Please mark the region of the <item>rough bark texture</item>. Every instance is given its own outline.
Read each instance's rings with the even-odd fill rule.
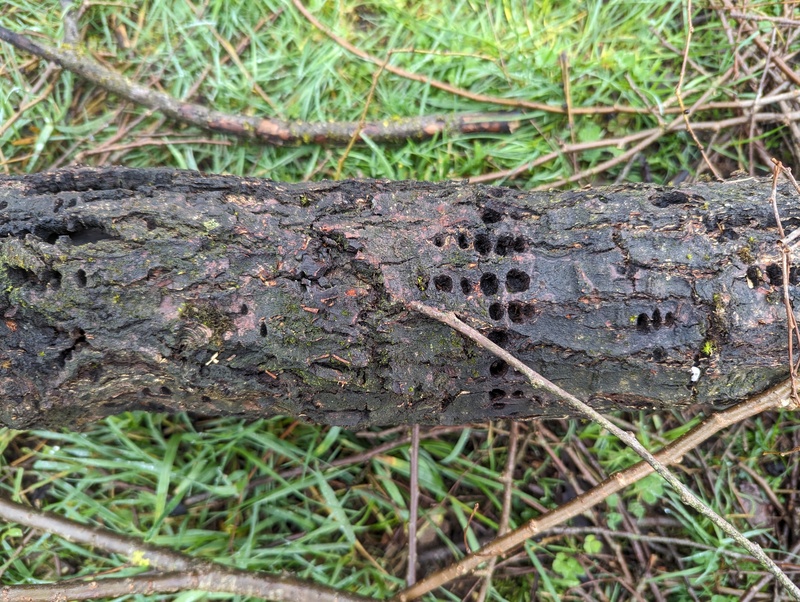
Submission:
[[[354,181],[295,184],[175,171],[83,168],[0,180],[0,423],[18,428],[45,425],[77,426],[102,415],[128,409],[187,410],[203,414],[261,416],[284,412],[316,422],[355,427],[413,422],[458,423],[501,417],[567,416],[570,411],[551,397],[528,386],[518,374],[453,331],[405,309],[403,301],[416,300],[455,311],[540,372],[600,408],[659,408],[698,404],[724,404],[759,391],[785,377],[787,340],[775,222],[768,201],[769,183],[750,179],[676,189],[632,185],[547,194],[453,183]],[[781,195],[781,212],[789,231],[798,221],[797,198],[786,189]]]

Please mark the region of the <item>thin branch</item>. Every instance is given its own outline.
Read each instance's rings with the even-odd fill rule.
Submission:
[[[722,556],[737,560],[746,560],[750,558],[748,555],[723,547],[701,543],[687,538],[657,535],[650,533],[646,534],[628,531],[610,529],[593,525],[574,527],[555,527],[539,534],[540,537],[559,535],[563,536],[578,535],[600,535],[611,538],[617,538],[675,545],[707,551],[712,551]],[[785,553],[785,559],[780,563],[797,570],[797,565],[800,558],[797,553],[800,549],[800,541],[793,549]]]
[[[794,89],[788,92],[780,92],[774,89],[771,94],[763,96],[756,92],[753,98],[741,98],[731,101],[718,101],[706,103],[693,109],[694,114],[701,111],[731,109],[740,110],[753,109],[767,105],[786,101],[797,100],[800,96],[800,89]]]
[[[512,421],[509,436],[506,465],[501,477],[503,485],[503,501],[501,517],[498,530],[498,537],[508,532],[509,528],[514,487],[513,473],[516,466],[516,459],[519,436],[519,421]],[[478,602],[484,602],[487,598],[492,582],[492,578],[497,562],[497,556],[493,556],[489,562],[478,597]]]
[[[272,100],[250,73],[240,59],[244,49],[240,43],[239,47],[235,47],[217,31],[216,27],[208,24],[209,30],[226,52],[226,58],[229,58],[237,67],[248,83],[248,84],[271,109],[277,113],[280,111],[279,104]],[[280,9],[264,17],[263,16],[253,29],[253,33],[257,32],[267,21],[274,22],[284,10]],[[190,2],[186,2],[189,8],[196,16],[198,20],[202,19],[207,4],[203,4],[203,8],[195,8]],[[244,42],[246,47],[250,42],[249,38],[245,38]]]
[[[800,75],[787,63],[785,59],[779,56],[775,55],[772,59],[774,63],[784,74],[789,79],[796,85],[800,85]],[[769,54],[769,48],[765,42],[761,39],[759,35],[753,35],[752,40],[755,45],[765,54]],[[733,15],[734,12],[738,12],[731,0],[723,0],[724,7]],[[758,34],[756,30],[748,21],[741,25],[748,34]],[[744,22],[748,19],[742,19]]]
[[[167,94],[136,83],[92,60],[86,52],[80,52],[67,47],[57,48],[40,44],[0,26],[0,39],[19,49],[54,62],[84,79],[137,104],[159,111],[170,118],[211,131],[279,146],[309,143],[335,145],[347,144],[360,129],[363,134],[378,143],[394,143],[410,139],[426,139],[444,132],[470,133],[510,133],[521,116],[517,114],[491,113],[465,113],[453,115],[435,115],[365,123],[361,128],[359,122],[301,122],[228,114],[197,104],[180,101]]]
[[[797,122],[797,121],[787,117],[785,124],[791,136],[792,144],[789,145],[793,156],[793,160],[800,166],[800,127]],[[791,112],[791,106],[786,102],[782,102],[778,104],[786,116]]]
[[[600,148],[620,148],[637,141],[643,141],[624,153],[600,165],[558,182],[545,184],[542,188],[550,188],[573,182],[587,174],[592,175],[629,159],[639,152],[665,135],[686,130],[686,126],[680,118],[676,118],[663,128],[652,128],[622,137],[604,139],[595,141],[578,143],[574,145],[566,145],[559,150],[552,152],[513,168],[475,176],[469,179],[469,183],[481,183],[503,179],[510,179],[555,159],[565,154]],[[786,114],[782,113],[757,113],[753,115],[744,115],[716,121],[699,122],[691,124],[694,131],[708,131],[717,132],[727,128],[748,124],[752,121],[759,123],[785,123],[789,120],[800,120],[800,110]]]
[[[319,470],[324,472],[331,470],[368,462],[375,457],[410,443],[412,436],[408,435],[389,441],[358,453],[337,458],[320,466]],[[282,479],[289,480],[303,474],[306,470],[302,465],[280,471],[276,476],[269,475],[253,479],[245,485],[243,491],[247,491],[271,482],[277,477]],[[223,503],[226,497],[221,495],[205,492],[185,498],[183,502],[184,506],[191,507],[204,502],[213,496],[216,503]],[[453,433],[459,433],[464,430],[465,426],[458,426],[434,427],[427,431],[427,436],[442,435]],[[373,435],[377,433],[362,433],[358,435],[363,438],[368,438],[367,435]],[[408,431],[407,427],[403,425],[402,430]]]
[[[130,559],[137,564],[169,573],[182,572],[185,579],[193,579],[192,573],[197,572],[206,584],[206,577],[210,577],[209,588],[216,580],[218,587],[223,584],[236,585],[238,593],[261,596],[276,601],[310,600],[332,602],[365,602],[372,599],[289,577],[268,575],[238,570],[203,561],[157,546],[149,544],[97,527],[91,527],[39,510],[16,503],[0,496],[0,519],[55,534],[73,542],[103,549]],[[0,600],[51,600],[60,598],[54,597],[33,598],[31,588],[43,586],[8,586],[0,590]],[[234,590],[207,589],[210,591],[230,591]],[[74,599],[71,594],[62,599]],[[121,595],[112,593],[102,597]],[[57,584],[50,587],[60,587],[65,584]]]
[[[561,106],[515,99],[506,98],[475,93],[429,77],[408,71],[399,67],[387,65],[386,70],[400,77],[428,85],[461,97],[483,103],[542,111],[559,114],[566,114],[568,110]],[[312,25],[350,53],[365,61],[370,62],[376,65],[381,65],[383,61],[352,44],[322,24],[303,4],[300,0],[292,0],[293,4]],[[648,113],[649,109],[613,105],[609,106],[572,108],[572,113],[579,114],[642,113]]]
[[[599,148],[621,148],[627,145],[660,132],[659,127],[631,134],[627,136],[616,138],[610,138],[594,141],[566,145],[559,149],[513,168],[482,174],[469,178],[469,183],[483,183],[500,179],[510,179],[529,171],[558,158],[564,154],[573,153]]]
[[[688,131],[700,152],[705,162],[719,182],[723,179],[709,158],[702,143],[698,139],[693,129],[689,119],[690,112],[685,106],[682,92],[682,88],[685,77],[686,69],[689,58],[689,53],[692,37],[694,30],[692,22],[692,5],[691,0],[687,0],[686,9],[686,39],[679,79],[675,91],[678,102],[681,109],[686,129]]]
[[[765,15],[761,15],[746,13],[726,7],[731,17],[741,20],[756,21],[766,21],[778,24],[794,27],[800,26],[800,20],[778,17],[773,17]]]
[[[587,169],[568,178],[544,184],[537,189],[549,189],[572,183],[597,174],[632,159],[636,154],[668,133],[686,131],[686,123],[681,119],[673,119],[669,124],[637,132],[628,136],[606,139],[574,145],[565,145],[559,150],[547,154],[513,168],[475,176],[469,179],[470,183],[482,183],[504,179],[510,179],[564,155],[599,148],[622,148],[636,141],[643,141],[624,153],[592,168]],[[745,115],[714,121],[697,122],[691,125],[694,132],[707,131],[718,132],[728,128],[755,123],[785,123],[800,119],[800,110],[789,113],[752,113],[756,108],[786,100],[796,100],[800,94],[800,90],[784,93],[773,92],[773,94],[754,99],[707,103],[703,101],[712,91],[721,85],[734,72],[730,70],[718,78],[715,82],[689,110],[693,114],[706,110],[727,109],[738,109],[744,111]],[[665,109],[662,113],[681,112],[680,106],[676,111]]]
[[[779,160],[773,159],[774,165],[770,201],[776,222],[779,235],[778,244],[781,252],[783,281],[782,286],[785,310],[787,315],[788,359],[790,378],[792,385],[792,396],[796,404],[800,401],[798,394],[798,382],[793,353],[795,334],[800,342],[800,335],[794,315],[789,288],[790,280],[791,247],[783,242],[786,237],[777,205],[777,181],[781,171],[785,169]]]
[[[572,144],[576,144],[576,134],[575,121],[572,101],[570,75],[569,68],[569,54],[565,51],[558,56],[562,74],[562,84],[565,100],[565,104],[567,112],[567,118],[568,122],[567,126],[570,133],[570,140]],[[578,171],[578,165],[577,158],[574,154],[570,154],[569,157],[574,172]]]
[[[538,187],[538,189],[559,187],[571,183],[576,182],[603,172],[618,164],[623,163],[645,148],[659,139],[665,132],[674,131],[678,131],[686,127],[686,123],[681,123],[681,118],[679,117],[674,119],[665,129],[660,129],[627,151],[616,157],[590,168],[566,178],[551,182],[545,186]],[[729,70],[720,76],[713,85],[709,87],[695,104],[696,106],[702,104],[733,72]],[[722,122],[712,122],[717,126]]]
[[[797,373],[798,367],[793,358],[793,339],[800,343],[800,332],[791,301],[789,291],[789,286],[791,279],[790,265],[792,264],[792,254],[795,249],[796,245],[791,245],[786,241],[791,237],[782,236],[779,245],[782,255],[782,266],[784,301],[787,314],[787,323],[789,331],[789,354],[790,372],[793,384],[793,398],[796,403],[800,403],[797,387]],[[772,158],[776,174],[779,170],[793,186],[796,192],[800,195],[800,185],[794,177],[790,168],[785,167],[779,160]],[[778,221],[779,231],[783,233],[783,229],[777,209],[776,188],[776,183],[774,180],[771,192],[771,199]]]
[[[196,565],[192,571],[142,575],[124,578],[94,578],[87,580],[71,580],[52,584],[9,586],[0,587],[0,599],[4,602],[50,602],[54,600],[88,600],[124,596],[136,594],[147,595],[195,590],[212,593],[224,593],[258,598],[275,601],[287,601],[306,600],[338,602],[345,600],[366,600],[370,599],[328,592],[320,586],[310,583],[300,586],[276,581],[271,584],[253,573],[211,570]]]
[[[766,574],[748,589],[744,596],[741,597],[740,602],[751,602],[758,594],[774,577],[770,574]],[[800,551],[800,542],[797,542],[787,554],[787,557],[796,556],[797,552]]]
[[[73,4],[72,0],[60,0],[63,22],[63,42],[67,44],[75,44],[79,42],[80,36],[77,22],[78,20],[78,9],[73,8]]]
[[[413,424],[411,428],[410,463],[410,469],[409,482],[410,480],[408,531],[408,562],[406,580],[408,586],[413,585],[416,581],[417,547],[417,526],[419,510],[419,462],[420,428],[419,424]]]
[[[377,71],[373,73],[371,86],[368,92],[360,118],[358,122],[358,127],[353,133],[338,161],[336,171],[333,179],[339,180],[347,158],[351,150],[356,143],[361,140],[361,133],[365,126],[367,113],[371,104],[380,76],[391,58],[393,52],[389,51],[386,58]]]
[[[475,93],[426,76],[411,72],[396,66],[388,65],[386,70],[400,77],[428,85],[461,97],[484,103],[559,114],[568,114],[568,108],[559,105],[533,102],[520,99],[513,99]],[[295,7],[317,29],[347,51],[365,61],[378,65],[382,64],[383,60],[359,48],[335,33],[316,18],[303,4],[300,0],[292,0]],[[630,114],[649,114],[653,111],[648,107],[636,107],[616,104],[611,106],[571,107],[569,111],[574,115],[591,115],[625,113]],[[723,101],[708,103],[695,108],[693,112],[739,107],[742,101]],[[663,113],[676,114],[681,112],[680,107],[664,108]],[[800,95],[800,91],[795,91],[794,96]]]
[[[662,45],[663,46],[675,54],[680,56],[685,54],[682,51],[672,44],[665,38],[662,35],[655,27],[650,26],[648,29],[652,35],[659,39]],[[708,71],[705,69],[691,57],[687,57],[683,60],[688,60],[689,63],[695,71],[706,77],[710,76],[709,75]]]
[[[762,97],[764,88],[770,69],[771,53],[773,49],[776,34],[776,30],[773,30],[772,40],[770,46],[770,51],[765,60],[765,65],[759,83],[751,112],[751,118],[748,139],[748,148],[749,162],[748,171],[751,176],[755,176],[755,154],[754,141],[756,138],[756,123],[754,117],[757,111],[756,106],[758,99]],[[782,110],[785,103],[780,102]]]
[[[53,600],[93,600],[138,594],[146,595],[163,594],[194,590],[254,597],[266,600],[328,600],[332,602],[349,598],[318,591],[319,585],[310,584],[301,588],[289,587],[282,583],[268,583],[256,575],[242,571],[235,574],[230,572],[200,569],[184,573],[164,573],[156,575],[140,575],[133,577],[74,580],[38,585],[10,585],[0,588],[0,598],[5,602],[49,602]]]
[[[97,147],[79,152],[71,162],[76,163],[82,162],[85,156],[92,154],[101,154],[99,164],[124,162],[121,157],[132,147],[124,145],[113,146],[127,136],[142,122],[153,114],[153,110],[144,111],[130,120],[124,118],[120,120],[128,103],[122,102],[115,112],[115,117],[108,122],[120,121],[117,131]],[[93,132],[80,138],[53,163],[50,169],[55,169],[68,159],[78,147],[85,146],[86,139],[93,139]],[[193,97],[212,70],[213,65],[207,65],[185,94],[186,99]],[[245,36],[234,49],[234,56],[241,56],[251,43],[250,36]],[[264,17],[251,29],[253,34],[259,31],[266,23],[274,20],[282,10]],[[162,116],[149,125],[147,129],[152,133],[161,132],[166,118]],[[150,80],[154,85],[162,75],[163,69],[150,76]],[[230,54],[226,54],[219,60],[219,65],[223,65],[232,60]]]
[[[23,105],[3,122],[0,125],[0,137],[28,110],[48,98],[55,86],[57,78],[54,78],[45,88],[40,95]],[[55,66],[49,65],[39,82],[44,83],[48,77],[58,69]],[[30,91],[35,94],[36,89]]]
[[[656,456],[652,454],[641,445],[633,434],[622,430],[585,403],[535,372],[512,354],[497,345],[449,312],[443,312],[416,301],[406,303],[409,308],[449,326],[491,352],[527,377],[533,386],[548,391],[616,436],[643,458],[645,462],[615,475],[591,490],[559,508],[560,518],[563,522],[569,513],[560,511],[578,501],[585,502],[588,494],[592,493],[593,504],[611,494],[602,491],[605,485],[611,481],[636,476],[634,469],[643,464],[647,474],[653,470],[665,479],[680,495],[683,502],[690,505],[738,542],[772,574],[793,598],[800,601],[800,590],[764,552],[761,547],[745,538],[727,521],[712,510],[700,500],[673,475],[664,466],[678,458],[664,457],[673,448],[669,446]],[[553,526],[546,515],[531,521],[522,528],[496,540],[479,551],[397,594],[393,599],[399,602],[405,602],[426,593],[448,581],[473,569],[489,556],[494,556],[510,542],[520,543],[546,526]],[[786,383],[754,398],[760,401],[760,411],[766,407],[795,407],[786,395]],[[739,408],[742,404],[725,412]]]

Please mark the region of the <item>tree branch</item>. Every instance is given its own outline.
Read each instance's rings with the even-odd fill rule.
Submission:
[[[123,536],[101,528],[86,526],[46,512],[18,504],[0,496],[0,519],[58,535],[72,542],[99,548],[127,558],[134,564],[168,573],[155,576],[144,576],[128,579],[101,579],[85,582],[71,582],[38,586],[6,586],[0,589],[0,601],[46,600],[61,599],[56,594],[64,594],[62,599],[89,599],[135,593],[154,593],[193,589],[263,597],[268,600],[292,602],[299,600],[313,600],[319,602],[366,602],[372,599],[285,576],[273,576],[228,568],[214,563],[206,562],[166,549]],[[101,592],[97,597],[93,592]]]
[[[517,127],[521,115],[514,113],[471,113],[391,119],[361,124],[357,122],[326,122],[314,123],[235,115],[219,112],[198,104],[180,101],[167,94],[130,81],[126,78],[94,61],[86,51],[73,50],[69,47],[56,48],[36,42],[0,26],[0,39],[19,49],[53,62],[86,80],[137,104],[156,110],[173,119],[215,132],[279,146],[312,143],[322,145],[345,145],[353,138],[362,134],[377,143],[390,144],[406,141],[426,139],[444,133],[481,134],[509,133]]]

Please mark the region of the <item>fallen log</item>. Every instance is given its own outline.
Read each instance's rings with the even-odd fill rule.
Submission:
[[[787,333],[778,234],[769,201],[770,182],[750,179],[673,188],[639,185],[547,193],[463,184],[366,180],[293,184],[182,171],[79,168],[19,177],[0,176],[0,421],[13,428],[62,425],[76,427],[109,413],[137,409],[258,417],[281,413],[320,423],[358,427],[404,423],[451,424],[507,417],[567,416],[571,410],[453,331],[407,308],[413,300],[456,312],[542,374],[601,409],[662,408],[727,404],[765,389],[787,376]],[[790,189],[779,188],[779,211],[789,232],[800,223],[797,198]],[[799,275],[792,267],[789,290],[795,296]]]

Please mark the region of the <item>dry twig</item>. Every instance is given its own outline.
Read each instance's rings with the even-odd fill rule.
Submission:
[[[233,569],[213,563],[201,561],[164,548],[147,544],[100,528],[86,526],[58,516],[18,504],[0,496],[0,519],[52,533],[71,541],[99,548],[129,558],[136,564],[165,572],[158,576],[151,575],[130,581],[126,579],[97,580],[82,582],[57,583],[44,586],[7,586],[0,589],[0,601],[84,599],[118,596],[124,593],[171,592],[181,589],[199,589],[211,592],[222,592],[261,597],[270,600],[280,601],[309,600],[333,602],[366,602],[371,599],[289,577],[267,575]],[[160,590],[154,585],[158,582],[162,584]],[[147,589],[152,581],[154,589]]]
[[[55,600],[87,600],[125,596],[136,594],[147,595],[195,590],[253,597],[276,601],[312,600],[316,601],[343,602],[350,600],[366,601],[370,599],[334,592],[325,592],[317,585],[310,583],[301,587],[285,583],[268,584],[259,576],[251,573],[213,570],[208,570],[196,564],[194,568],[185,572],[173,572],[121,578],[95,578],[87,580],[71,580],[59,583],[0,587],[0,598],[5,602],[51,602]]]
[[[413,585],[416,581],[417,547],[417,526],[419,510],[419,461],[420,427],[418,424],[413,424],[411,428],[410,463],[410,494],[408,528],[408,562],[406,578],[406,582],[408,586]]]
[[[365,123],[362,128],[360,122],[301,122],[228,114],[212,110],[202,105],[180,101],[169,95],[132,82],[121,75],[90,59],[87,54],[68,48],[57,48],[40,44],[0,26],[0,40],[7,42],[17,48],[53,62],[83,78],[135,103],[157,110],[169,117],[207,130],[275,145],[287,145],[307,143],[338,145],[345,144],[360,132],[377,142],[390,143],[411,139],[425,139],[444,132],[476,133],[508,133],[520,115],[474,113],[417,117]]]
[[[795,365],[793,352],[795,337],[800,342],[800,332],[794,315],[789,288],[790,280],[791,249],[789,245],[784,242],[786,237],[777,205],[777,181],[781,172],[792,174],[777,160],[773,158],[774,166],[770,201],[774,214],[780,238],[778,242],[781,251],[782,267],[782,281],[783,298],[787,316],[788,333],[788,360],[792,390],[792,396],[796,404],[800,403],[798,392],[797,365]],[[800,192],[796,181],[794,182],[795,188]]]
[[[685,106],[683,98],[682,89],[689,57],[689,51],[694,30],[692,23],[692,5],[691,0],[687,0],[686,9],[686,31],[687,31],[682,63],[678,83],[676,87],[675,92],[682,114],[686,129],[691,136],[702,156],[705,162],[718,181],[723,179],[716,168],[711,161],[707,154],[703,145],[696,136],[689,119],[690,112]]]
[[[512,420],[508,440],[508,445],[506,465],[501,477],[503,484],[503,499],[502,512],[497,536],[503,536],[509,529],[514,483],[513,475],[516,464],[516,459],[519,436],[519,422]],[[497,563],[497,556],[493,556],[489,561],[478,598],[478,602],[484,602],[487,598],[491,586],[493,573]]]

